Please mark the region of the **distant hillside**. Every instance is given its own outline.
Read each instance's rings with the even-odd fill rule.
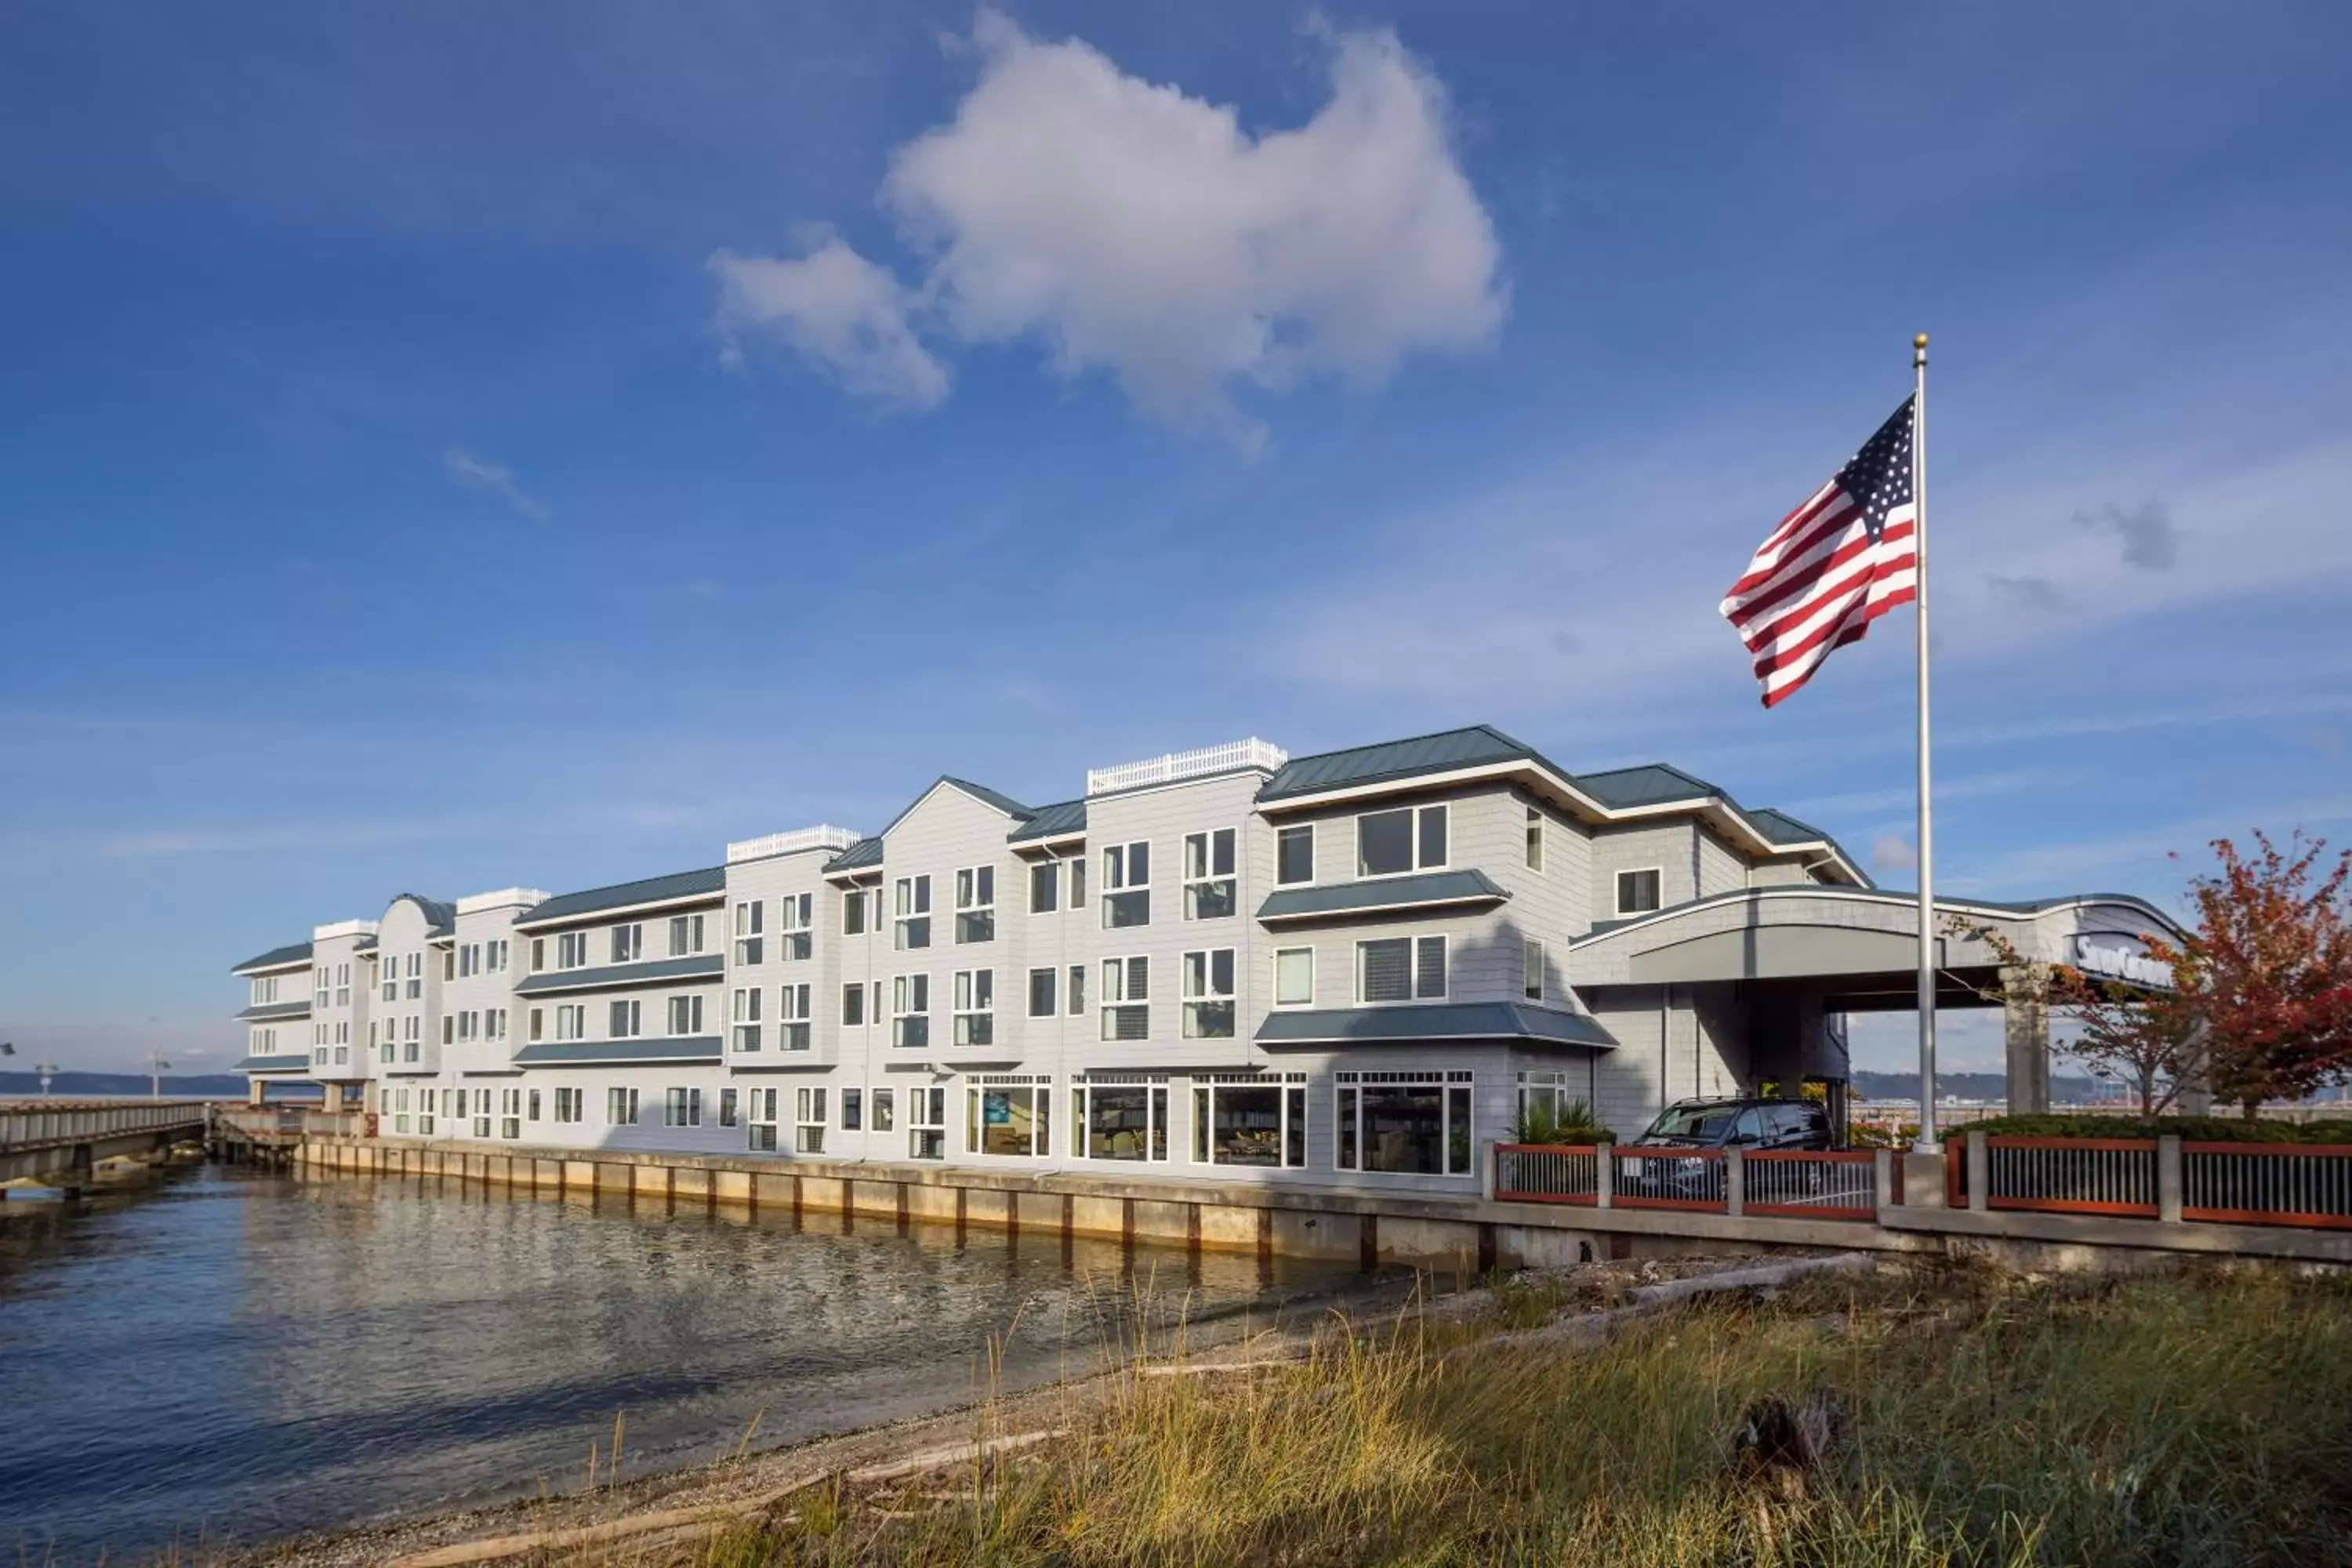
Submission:
[[[2006,1100],[2007,1089],[2005,1074],[1979,1072],[1938,1073],[1938,1098],[1999,1101]],[[1917,1074],[1856,1070],[1851,1076],[1853,1096],[1862,1100],[1917,1100],[1919,1080]],[[2115,1093],[2084,1076],[2053,1076],[2051,1089],[2053,1103],[2094,1103]]]
[[[62,1071],[55,1076],[48,1092],[57,1097],[148,1095],[152,1081],[145,1074]],[[163,1075],[160,1084],[165,1097],[243,1099],[247,1092],[245,1078],[233,1074]],[[40,1093],[39,1080],[33,1072],[0,1070],[0,1096],[35,1096]]]

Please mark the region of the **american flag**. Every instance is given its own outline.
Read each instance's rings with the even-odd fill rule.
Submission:
[[[1863,638],[1872,620],[1916,596],[1916,511],[1913,483],[1915,399],[1909,397],[1832,479],[1783,520],[1755,553],[1745,574],[1731,588],[1719,607],[1752,653],[1764,706],[1770,708],[1800,689],[1833,649]]]

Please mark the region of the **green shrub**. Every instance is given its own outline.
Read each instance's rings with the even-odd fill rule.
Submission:
[[[2247,1121],[2238,1118],[2168,1116],[2153,1119],[2069,1113],[2042,1113],[1998,1117],[1949,1130],[1952,1137],[1975,1129],[1997,1135],[2058,1138],[2148,1139],[2172,1134],[2187,1141],[2304,1144],[2352,1144],[2352,1121],[2330,1121],[2299,1123],[2268,1120]]]
[[[1589,1103],[1580,1098],[1569,1101],[1559,1113],[1539,1100],[1523,1109],[1514,1122],[1514,1142],[1529,1144],[1589,1144],[1610,1136],[1592,1115]]]

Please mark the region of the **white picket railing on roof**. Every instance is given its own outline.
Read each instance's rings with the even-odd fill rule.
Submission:
[[[1289,761],[1287,752],[1262,739],[1253,737],[1234,742],[1176,752],[1110,767],[1088,770],[1087,793],[1089,796],[1142,786],[1248,768],[1276,772]]]
[[[464,896],[456,900],[455,911],[462,915],[495,909],[511,907],[530,907],[547,900],[551,895],[541,889],[517,888],[508,889]]]
[[[349,920],[314,927],[313,942],[324,942],[345,936],[371,936],[377,933],[378,922],[367,920]]]
[[[814,848],[845,850],[861,840],[862,835],[853,830],[825,824],[810,827],[769,835],[727,845],[727,861],[730,864]]]

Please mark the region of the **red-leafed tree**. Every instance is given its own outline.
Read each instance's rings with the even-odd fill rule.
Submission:
[[[2152,989],[2099,978],[2069,964],[2033,964],[1997,929],[1953,917],[1948,928],[1952,935],[1981,939],[1995,950],[2003,971],[2003,985],[1982,993],[1989,1001],[2021,1001],[2042,1006],[2074,1026],[2062,1053],[2102,1076],[2121,1079],[2131,1088],[2142,1117],[2156,1117],[2172,1107],[2182,1089],[2206,1077],[2203,1052],[2206,1036],[2189,954],[2159,942],[2148,941],[2147,956],[2171,970],[2172,990]]]
[[[2250,1120],[2264,1100],[2299,1100],[2352,1075],[2352,849],[2327,858],[2326,840],[2305,840],[2298,830],[2284,848],[2257,830],[2258,853],[2243,856],[2229,838],[2214,841],[2219,871],[2192,879],[2189,889],[2198,914],[2194,931],[2178,966],[2202,1026],[2206,1081],[2218,1100],[2238,1103]]]

